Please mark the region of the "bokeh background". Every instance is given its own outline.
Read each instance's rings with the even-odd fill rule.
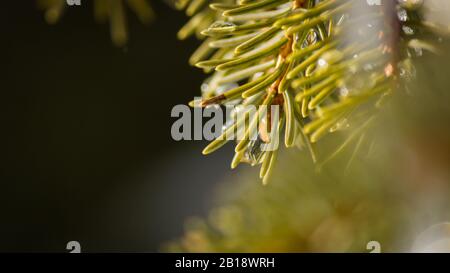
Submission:
[[[226,149],[207,158],[201,155],[202,142],[174,142],[169,135],[173,119],[169,116],[173,105],[189,102],[198,92],[203,76],[202,72],[188,65],[186,61],[199,43],[194,39],[182,42],[177,40],[176,33],[187,20],[186,16],[162,1],[150,1],[158,17],[148,26],[142,25],[132,13],[128,14],[129,43],[123,48],[115,47],[111,42],[108,24],[97,24],[94,19],[91,1],[82,1],[82,6],[68,8],[58,24],[49,25],[45,22],[43,12],[37,9],[35,1],[3,1],[0,10],[1,97],[0,102],[1,135],[0,140],[0,251],[65,252],[67,241],[79,240],[83,251],[95,252],[99,251],[148,252],[158,251],[163,242],[181,235],[185,218],[194,215],[204,215],[211,201],[211,192],[221,176],[234,175],[223,161],[232,154]]]

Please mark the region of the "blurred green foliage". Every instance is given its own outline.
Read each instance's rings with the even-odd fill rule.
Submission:
[[[426,54],[414,63],[416,68],[414,78],[405,88],[397,91],[367,134],[371,138],[354,154],[354,149],[346,149],[319,170],[304,153],[285,151],[276,167],[272,183],[262,188],[252,173],[245,173],[239,181],[225,183],[218,193],[218,204],[206,219],[195,218],[187,222],[185,235],[180,239],[166,245],[163,250],[197,252],[370,252],[365,248],[368,242],[374,240],[380,243],[382,252],[399,251],[409,251],[418,235],[429,226],[448,220],[450,205],[448,198],[450,191],[450,100],[448,89],[450,85],[447,69],[450,60],[449,53],[438,56]],[[324,158],[337,143],[346,139],[351,130],[345,130],[325,139],[318,158]],[[444,49],[450,49],[443,41],[440,46]],[[350,165],[348,160],[354,157]]]

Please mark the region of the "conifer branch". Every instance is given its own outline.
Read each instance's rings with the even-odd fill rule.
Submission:
[[[276,151],[265,152],[258,148],[268,140],[264,135],[277,129],[275,136],[279,137],[284,134],[285,147],[292,147],[298,141],[305,142],[315,160],[314,143],[329,133],[346,129],[351,123],[353,128],[366,127],[364,122],[380,109],[380,101],[402,84],[401,75],[408,74],[410,60],[421,50],[437,51],[435,46],[421,37],[435,36],[436,31],[425,27],[420,14],[421,5],[406,1],[383,1],[381,6],[369,6],[366,1],[322,0],[228,0],[210,1],[182,0],[178,6],[186,9],[193,17],[179,33],[179,38],[185,38],[195,33],[199,38],[207,38],[190,60],[192,64],[213,75],[206,81],[208,87],[202,94],[203,99],[196,106],[203,107],[219,104],[279,105],[283,111],[278,118],[282,125],[270,129],[272,111],[267,111],[261,120],[259,112],[250,116],[250,126],[245,129],[244,139],[238,141],[232,167],[236,167],[241,162],[247,162],[253,165],[262,164],[261,177],[270,172]],[[224,142],[213,141],[203,152],[207,154],[222,146]],[[224,92],[218,92],[223,83],[237,82],[239,86]],[[266,130],[260,129],[256,140],[251,138],[252,127],[260,128],[259,123],[268,124]],[[223,133],[240,126],[236,119]],[[351,129],[362,134],[364,130]]]

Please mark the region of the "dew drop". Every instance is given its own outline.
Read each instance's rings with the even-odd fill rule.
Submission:
[[[256,139],[257,140],[252,140],[250,143],[249,149],[247,149],[246,153],[245,151],[244,160],[253,166],[259,163],[262,157],[263,153],[261,146],[263,144],[263,140],[261,138],[259,134],[258,135]]]
[[[413,49],[416,57],[421,57],[423,54],[423,49],[419,47],[416,47]]]
[[[328,63],[325,59],[321,58],[318,60],[318,66],[320,67],[324,67],[328,65]]]
[[[211,24],[209,28],[212,29],[217,28],[232,27],[237,26],[234,23],[225,21],[217,21],[212,24]]]
[[[397,15],[398,19],[402,22],[406,22],[408,19],[408,14],[406,10],[404,9],[399,9],[397,13]]]
[[[346,97],[348,96],[350,92],[346,85],[342,86],[339,90],[339,93],[341,97]]]
[[[339,130],[344,130],[342,129],[348,128],[350,127],[350,123],[349,125],[347,118],[342,118],[344,119],[339,120],[335,125],[330,128],[329,132],[331,133],[335,132]]]
[[[237,83],[231,82],[233,83],[228,83],[218,86],[216,90],[216,94],[219,95],[224,93],[225,92],[235,88],[239,86]]]
[[[203,84],[202,82],[201,88],[201,92],[204,93],[208,92],[209,88],[209,84],[205,82]]]
[[[405,34],[409,35],[413,35],[415,33],[413,29],[411,27],[407,26],[402,26],[402,29]]]

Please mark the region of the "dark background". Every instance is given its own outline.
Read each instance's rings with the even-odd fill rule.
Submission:
[[[33,1],[11,1],[2,1],[0,8],[0,70],[0,113],[1,127],[0,152],[0,251],[51,251],[66,252],[66,242],[73,240],[79,241],[83,251],[101,252],[158,251],[162,243],[181,235],[186,217],[205,214],[210,203],[214,185],[222,176],[230,174],[228,162],[222,162],[225,156],[228,160],[233,155],[225,150],[206,158],[201,156],[202,142],[174,142],[169,135],[173,119],[169,116],[173,105],[188,102],[197,94],[204,74],[187,64],[188,58],[198,44],[197,40],[181,41],[176,40],[176,32],[187,20],[186,16],[161,1],[151,1],[158,17],[148,28],[140,23],[131,12],[127,12],[130,40],[126,48],[117,48],[111,43],[108,25],[97,24],[94,19],[91,1],[83,1],[82,7],[70,7],[57,25],[48,25]]]

